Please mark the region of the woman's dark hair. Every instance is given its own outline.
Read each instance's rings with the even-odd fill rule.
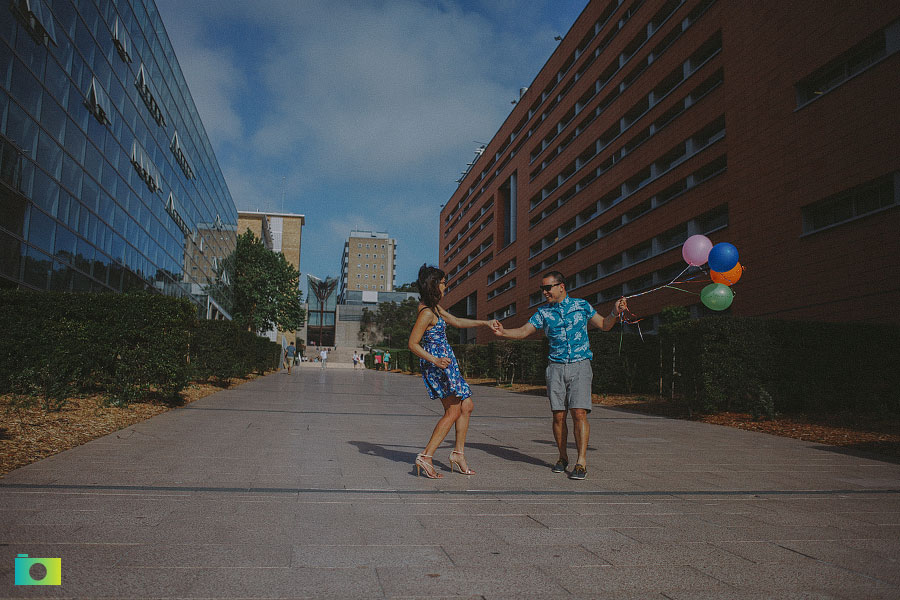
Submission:
[[[439,268],[423,264],[418,273],[417,286],[419,291],[422,304],[435,311],[438,304],[441,299],[441,293],[439,285],[440,281],[445,278],[445,273]]]

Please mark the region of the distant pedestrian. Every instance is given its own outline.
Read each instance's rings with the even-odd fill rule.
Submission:
[[[284,354],[285,362],[287,367],[287,371],[290,376],[292,368],[295,360],[296,348],[294,342],[290,342],[289,346],[285,349]]]
[[[322,348],[319,354],[320,357],[321,367],[323,369],[327,368],[328,351],[326,348]]]
[[[389,351],[385,351],[383,358],[384,367],[385,371],[389,371],[390,369],[390,365],[391,355]]]
[[[445,412],[436,425],[424,450],[416,456],[415,463],[418,475],[423,469],[427,478],[439,478],[443,476],[435,470],[432,460],[433,454],[455,424],[456,432],[455,446],[449,457],[451,471],[458,467],[460,473],[470,475],[475,473],[469,468],[464,455],[464,447],[470,416],[474,408],[471,389],[462,376],[455,356],[446,336],[446,323],[458,328],[488,326],[495,330],[500,327],[499,322],[457,318],[438,305],[446,289],[446,277],[443,271],[435,267],[424,265],[419,270],[417,285],[420,293],[419,313],[408,340],[408,349],[419,358],[423,379],[430,398],[440,400]]]
[[[357,351],[354,351],[352,358],[353,366],[354,369],[357,369],[359,364],[360,358],[360,357]]]

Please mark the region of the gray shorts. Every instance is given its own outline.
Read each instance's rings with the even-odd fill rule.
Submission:
[[[592,372],[590,360],[584,360],[579,362],[569,363],[549,363],[545,373],[549,400],[552,411],[561,411],[575,408],[584,409],[590,412],[592,408],[591,396]]]

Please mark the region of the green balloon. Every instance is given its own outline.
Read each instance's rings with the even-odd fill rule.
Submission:
[[[730,287],[723,284],[714,283],[704,287],[700,294],[702,303],[711,310],[719,311],[727,309],[732,304],[733,298],[733,292]]]

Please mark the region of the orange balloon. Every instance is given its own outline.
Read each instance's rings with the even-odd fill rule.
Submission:
[[[733,268],[725,272],[710,271],[710,275],[713,282],[730,286],[737,282],[741,277],[745,268],[738,262]]]

